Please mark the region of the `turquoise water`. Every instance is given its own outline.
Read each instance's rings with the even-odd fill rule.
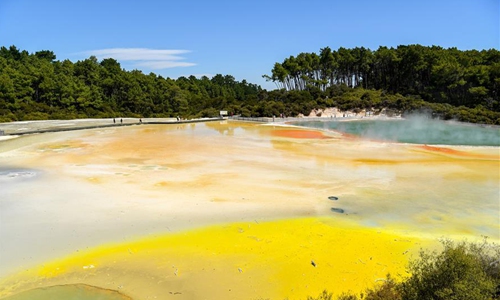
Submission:
[[[79,284],[73,285],[61,285],[43,288],[38,288],[19,293],[2,299],[3,300],[57,300],[61,299],[68,300],[131,300],[131,298],[119,293],[120,292],[103,289],[87,285]]]
[[[339,131],[369,139],[406,143],[444,145],[460,145],[483,146],[500,146],[500,128],[492,126],[483,126],[453,122],[448,122],[422,118],[410,118],[402,120],[370,120],[338,121],[334,120],[322,121],[304,121],[292,122],[293,125]]]

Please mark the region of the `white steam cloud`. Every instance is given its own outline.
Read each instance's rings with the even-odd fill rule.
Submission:
[[[441,145],[458,145],[481,146],[500,146],[500,132],[496,126],[485,126],[432,119],[428,116],[424,115],[407,115],[404,120],[389,119],[387,120],[367,119],[345,122],[333,120],[319,121],[305,121],[297,122],[296,124],[308,127],[330,129],[355,135],[372,140],[401,142],[406,143]]]
[[[188,67],[197,65],[194,63],[183,61],[185,59],[182,54],[190,53],[192,51],[186,50],[165,49],[163,50],[159,49],[137,48],[110,48],[108,49],[93,50],[84,52],[87,55],[91,55],[95,56],[100,60],[107,58],[112,58],[122,62],[131,62],[133,67],[143,67],[156,70],[179,67]]]

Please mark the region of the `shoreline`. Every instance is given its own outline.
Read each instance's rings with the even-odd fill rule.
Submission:
[[[277,117],[224,117],[204,118],[184,120],[176,120],[176,118],[113,118],[95,119],[91,118],[85,119],[53,120],[39,120],[19,121],[4,123],[0,123],[0,141],[16,138],[23,135],[80,130],[140,125],[175,124],[187,124],[205,122],[219,121],[224,120],[245,122],[245,121],[279,125],[284,124],[294,126],[289,122],[306,121],[330,121],[347,122],[354,121],[375,120],[388,121],[409,119],[400,115],[393,116],[389,116],[383,113],[375,115],[368,115],[363,111],[356,113],[349,111],[344,112],[340,111],[335,108],[330,108],[323,111],[328,112],[317,117],[315,112],[323,110],[314,110],[307,116],[302,115],[297,117],[285,117],[281,118]],[[500,125],[481,124],[462,122],[454,120],[440,120],[443,122],[468,126],[475,126],[489,128],[500,128]],[[333,117],[338,113],[345,113],[347,116],[339,117]]]
[[[0,137],[1,138],[8,136],[19,136],[29,134],[35,134],[53,132],[57,132],[103,128],[121,127],[126,126],[156,124],[187,124],[203,122],[219,121],[223,119],[219,118],[205,118],[185,120],[177,120],[174,118],[119,118],[107,118],[105,119],[82,119],[60,120],[45,120],[23,121],[4,123],[0,123],[0,129],[3,133]],[[89,123],[83,126],[81,123]]]

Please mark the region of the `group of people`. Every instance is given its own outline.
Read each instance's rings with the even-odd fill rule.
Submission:
[[[122,124],[123,123],[123,119],[121,117],[120,119],[120,123]],[[117,119],[113,118],[113,123],[116,124],[116,120]],[[142,125],[142,118],[140,118],[139,121]]]
[[[179,116],[176,117],[177,122],[179,122],[183,119]],[[119,121],[122,125],[123,123],[123,118],[121,118],[120,117]],[[113,123],[116,124],[117,122],[116,118],[113,118]],[[139,119],[139,120],[140,125],[141,124],[143,123],[142,118]]]

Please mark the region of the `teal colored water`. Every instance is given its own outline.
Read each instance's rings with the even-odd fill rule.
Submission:
[[[74,285],[63,285],[34,289],[19,293],[2,299],[3,300],[56,300],[60,299],[69,300],[131,300],[131,298],[119,293],[120,292],[103,289],[87,285],[79,284]]]
[[[491,126],[483,126],[453,122],[448,122],[436,120],[420,118],[408,118],[410,119],[392,120],[368,120],[338,121],[334,120],[324,121],[303,121],[293,122],[293,125],[339,131],[369,139],[406,143],[444,145],[460,145],[483,146],[500,146],[500,128]]]

